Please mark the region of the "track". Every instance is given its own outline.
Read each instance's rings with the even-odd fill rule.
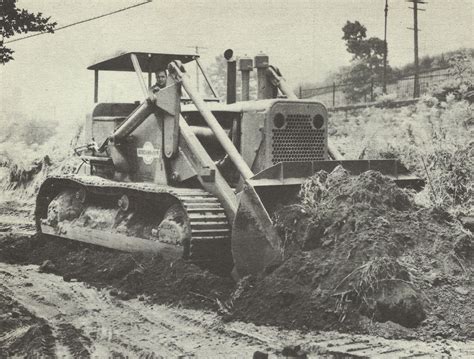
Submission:
[[[230,251],[230,227],[225,212],[217,198],[202,189],[184,188],[179,188],[148,183],[117,182],[98,177],[69,175],[50,177],[41,189],[38,201],[39,210],[37,216],[41,218],[38,222],[46,222],[45,218],[50,201],[56,196],[59,188],[85,188],[90,195],[98,198],[119,197],[124,193],[134,197],[136,201],[141,203],[156,202],[158,208],[161,202],[158,196],[170,196],[183,206],[189,224],[191,235],[188,248],[182,248],[182,243],[178,243],[164,239],[152,238],[166,245],[178,247],[180,251],[184,253],[184,257],[198,264],[217,265],[232,268],[232,262]],[[86,241],[91,236],[84,235]],[[132,240],[128,246],[133,247]]]

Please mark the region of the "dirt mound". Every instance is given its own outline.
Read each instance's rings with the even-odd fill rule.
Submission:
[[[57,238],[21,237],[8,236],[1,239],[0,254],[0,261],[11,263],[31,263],[41,265],[39,270],[50,272],[60,275],[67,281],[83,281],[99,287],[111,287],[111,293],[123,299],[127,299],[143,295],[148,297],[153,302],[164,304],[172,303],[188,305],[197,308],[215,309],[218,305],[216,299],[223,300],[228,297],[233,288],[234,284],[231,278],[222,278],[183,260],[171,261],[166,260],[159,256],[125,253]]]
[[[436,336],[461,338],[472,337],[472,289],[470,274],[472,270],[472,235],[439,211],[416,208],[409,192],[397,187],[394,182],[378,173],[370,171],[354,177],[349,176],[341,167],[331,173],[321,172],[306,181],[300,193],[301,203],[280,209],[275,215],[285,250],[285,260],[278,268],[268,269],[266,274],[258,278],[247,277],[241,282],[229,302],[232,312],[231,317],[264,324],[274,324],[290,328],[354,330],[359,332],[382,331],[389,336]]]

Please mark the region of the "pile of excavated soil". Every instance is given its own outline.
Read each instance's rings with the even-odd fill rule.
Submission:
[[[82,281],[100,287],[111,287],[110,293],[122,299],[127,299],[143,296],[156,303],[165,304],[173,303],[186,305],[195,308],[214,309],[218,308],[218,300],[224,300],[233,289],[234,283],[231,278],[222,278],[198,267],[182,260],[168,261],[159,256],[126,253],[58,238],[20,237],[8,235],[0,238],[0,261],[19,264],[28,263],[40,265],[39,271],[48,272],[63,276],[65,281]]]
[[[282,208],[274,215],[285,252],[285,260],[276,268],[270,268],[261,277],[246,277],[239,284],[228,303],[231,313],[228,319],[239,319],[260,324],[277,325],[288,328],[352,331],[379,334],[392,337],[437,337],[461,339],[473,338],[473,287],[471,277],[473,266],[473,236],[444,212],[418,208],[414,204],[410,193],[396,186],[394,182],[378,173],[370,171],[354,177],[349,176],[342,168],[337,168],[333,173],[319,172],[304,184],[300,193],[301,203]]]

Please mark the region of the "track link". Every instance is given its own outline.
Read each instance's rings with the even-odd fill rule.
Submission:
[[[95,194],[116,196],[125,192],[132,193],[143,201],[153,200],[153,196],[166,194],[175,198],[183,207],[188,217],[191,230],[191,236],[188,249],[180,243],[160,241],[169,244],[182,247],[183,253],[183,258],[207,267],[223,266],[227,269],[232,267],[232,261],[230,241],[231,237],[231,229],[224,210],[217,197],[201,189],[187,188],[180,188],[147,183],[117,182],[98,177],[90,176],[66,175],[50,177],[43,183],[38,197],[36,214],[39,218],[56,193],[61,189],[69,187],[85,187],[87,191]]]
[[[229,224],[227,218],[223,209],[217,198],[202,190],[195,190],[195,192],[184,195],[177,194],[187,213],[190,222],[191,230],[191,236],[189,257],[193,262],[205,263],[211,260],[221,262],[229,259],[230,253],[230,243],[231,233]]]

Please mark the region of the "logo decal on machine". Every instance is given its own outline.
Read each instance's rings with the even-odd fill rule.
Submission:
[[[138,148],[137,151],[137,155],[138,157],[142,157],[145,164],[149,165],[153,162],[155,158],[160,158],[160,153],[159,149],[155,149],[152,144],[151,142],[145,142],[142,148]]]

